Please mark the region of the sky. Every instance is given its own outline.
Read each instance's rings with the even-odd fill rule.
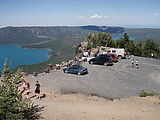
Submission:
[[[0,28],[8,26],[79,26],[90,25],[111,26],[132,27],[147,27],[160,28],[160,0],[0,0]]]

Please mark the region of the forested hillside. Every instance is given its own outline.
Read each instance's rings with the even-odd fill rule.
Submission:
[[[153,39],[157,41],[158,42],[160,42],[160,29],[146,28],[126,28],[125,31],[127,33],[131,36],[135,36],[136,38],[136,40],[141,40],[142,41],[146,39]]]
[[[26,72],[27,71],[32,68],[32,71],[36,71],[36,70],[40,71],[44,70],[44,69],[48,63],[52,63],[53,64],[62,62],[72,58],[75,56],[75,47],[81,42],[86,40],[88,34],[90,33],[94,33],[103,32],[110,33],[113,35],[121,35],[127,32],[129,36],[133,36],[135,41],[136,40],[142,40],[142,41],[148,38],[152,38],[158,41],[160,41],[160,29],[135,29],[119,27],[98,26],[80,26],[74,27],[60,26],[54,27],[9,27],[1,28],[0,31],[0,44],[16,44],[26,48],[47,48],[52,49],[53,53],[49,60],[35,65],[27,66],[24,65],[23,68]]]
[[[0,44],[17,44],[23,47],[28,48],[47,48],[52,49],[53,52],[52,55],[49,60],[42,63],[37,64],[39,65],[35,65],[27,66],[29,65],[24,65],[23,68],[25,71],[30,72],[30,70],[35,71],[43,71],[48,63],[53,63],[51,64],[60,63],[63,61],[65,61],[74,57],[75,53],[75,46],[86,39],[86,37],[89,32],[94,32],[91,30],[87,30],[77,27],[67,27],[61,26],[63,27],[11,27],[1,28],[0,31]]]
[[[72,43],[72,42],[77,43],[80,39],[80,41],[84,39],[89,32],[93,32],[95,33],[100,32],[104,32],[114,34],[121,34],[128,33],[130,37],[131,36],[134,36],[135,40],[153,39],[160,41],[160,29],[144,28],[130,28],[116,27],[98,26],[85,26],[77,27],[58,26],[56,27],[9,27],[1,28],[0,31],[0,44],[16,44],[23,45],[33,43],[42,43],[40,44],[46,43],[50,41],[55,41],[60,38],[64,39],[64,38],[68,40],[67,42]]]

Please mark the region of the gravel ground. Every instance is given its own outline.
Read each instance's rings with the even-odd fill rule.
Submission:
[[[30,82],[32,92],[30,96],[33,96],[35,87],[34,85],[37,80],[39,80],[41,87],[41,94],[45,93],[47,96],[40,100],[35,98],[31,98],[34,103],[42,107],[43,105],[44,110],[40,112],[43,120],[159,120],[160,116],[160,96],[154,97],[136,97],[142,89],[155,92],[160,93],[160,60],[150,59],[146,58],[134,57],[139,59],[139,69],[133,68],[131,66],[131,62],[132,58],[130,59],[121,60],[117,63],[112,66],[94,65],[89,65],[88,63],[84,63],[83,66],[87,67],[89,71],[89,74],[79,76],[72,74],[65,74],[62,70],[56,71],[51,71],[51,73],[45,74],[40,74],[36,77],[31,77],[33,76],[26,77],[26,80]],[[61,94],[62,93],[75,93],[77,94]],[[119,98],[117,99],[106,99],[103,98]],[[90,93],[92,95],[86,95]]]
[[[120,60],[112,66],[95,65],[91,65],[87,63],[83,63],[83,66],[88,68],[89,72],[89,74],[79,76],[74,74],[65,74],[62,70],[56,71],[50,71],[52,72],[45,75],[40,73],[37,77],[33,78],[30,76],[27,78],[33,86],[35,82],[38,79],[43,89],[49,93],[55,92],[72,93],[81,93],[94,95],[99,96],[106,98],[121,98],[133,96],[138,96],[138,95],[142,89],[155,92],[160,93],[160,60],[153,59],[149,58],[135,57],[133,58],[138,59],[139,63],[139,69],[137,69],[133,67],[131,67],[131,61],[133,57],[133,55],[130,59],[126,59]]]

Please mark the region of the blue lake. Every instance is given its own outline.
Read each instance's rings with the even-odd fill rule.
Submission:
[[[11,61],[12,65],[11,63],[11,68],[15,67],[19,65],[25,65],[23,64],[27,65],[34,64],[48,60],[48,53],[52,52],[50,50],[42,49],[28,49],[22,48],[16,45],[0,45],[0,72],[3,68],[3,65],[6,58],[8,58],[8,62],[10,63]]]
[[[116,40],[120,38],[123,38],[125,36],[122,34],[112,34],[112,39]],[[131,40],[135,40],[137,38],[134,36],[129,36],[130,41]]]

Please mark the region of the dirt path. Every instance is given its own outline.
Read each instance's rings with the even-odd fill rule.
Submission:
[[[160,118],[160,99],[157,97],[149,97],[143,98],[135,97],[127,98],[119,100],[117,99],[113,101],[107,100],[93,96],[87,96],[78,94],[74,95],[73,94],[71,95],[61,95],[49,96],[43,99],[39,100],[33,99],[33,101],[34,101],[40,105],[45,107],[43,112],[42,113],[43,120],[159,120]]]

